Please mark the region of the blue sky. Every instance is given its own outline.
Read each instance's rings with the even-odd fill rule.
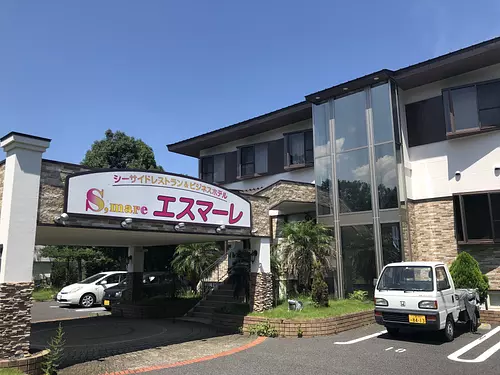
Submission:
[[[205,1],[173,1],[163,0],[131,1],[3,0],[0,6],[0,134],[17,131],[53,138],[45,158],[78,163],[94,140],[102,138],[106,129],[121,130],[144,141],[153,147],[158,162],[168,171],[195,174],[198,166],[194,159],[169,153],[165,145],[250,118],[303,100],[304,95],[383,68],[395,69],[415,63],[500,35],[500,3],[496,1],[429,0],[407,1],[278,1]]]

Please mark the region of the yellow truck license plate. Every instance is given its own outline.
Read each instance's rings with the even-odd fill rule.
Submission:
[[[426,319],[425,315],[409,315],[409,322],[412,323],[422,324],[426,324]]]
[[[108,300],[104,300],[104,306],[109,306],[110,305],[110,301]]]

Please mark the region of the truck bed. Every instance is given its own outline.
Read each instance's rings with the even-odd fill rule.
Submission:
[[[462,321],[475,320],[475,316],[476,306],[478,306],[480,302],[479,293],[474,289],[456,289],[455,292],[456,299],[458,303],[460,311],[460,320]]]

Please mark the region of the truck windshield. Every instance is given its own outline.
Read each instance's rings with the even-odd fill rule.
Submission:
[[[391,290],[414,291],[433,291],[433,275],[432,268],[427,266],[390,266],[385,269],[382,274],[379,282],[377,286],[377,290]]]

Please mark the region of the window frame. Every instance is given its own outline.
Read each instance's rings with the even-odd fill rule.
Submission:
[[[455,237],[458,244],[493,244],[500,243],[500,234],[496,235],[495,231],[491,198],[491,194],[500,194],[500,191],[496,190],[491,191],[487,191],[464,193],[453,194],[453,198],[458,196],[459,202],[459,210],[461,221],[462,231],[463,235],[463,239],[460,240],[458,236],[458,225],[456,215],[457,215],[454,205],[454,220]],[[477,195],[483,195],[486,194],[488,198],[489,215],[489,219],[491,228],[491,239],[473,239],[469,240],[467,230],[466,214],[465,214],[463,198],[464,196]],[[452,204],[455,205],[454,198]]]
[[[269,142],[265,141],[267,142],[262,142],[258,143],[245,145],[237,147],[237,180],[241,180],[254,178],[264,176],[270,174],[269,169]],[[257,165],[256,150],[256,146],[260,146],[265,144],[267,156],[266,159],[266,172],[257,172],[256,169]],[[252,149],[253,157],[253,162],[242,164],[241,151],[244,149]],[[242,172],[243,170],[242,165],[253,165],[253,174],[249,174],[243,175]]]
[[[290,170],[307,167],[310,167],[314,165],[314,160],[315,156],[314,151],[315,143],[314,145],[313,129],[307,129],[303,130],[293,132],[284,133],[284,144],[285,160],[284,167],[286,170]],[[292,144],[290,141],[292,135],[302,134],[302,149],[303,153],[304,161],[303,163],[291,163],[291,157],[290,148]],[[310,149],[306,148],[306,133],[311,135],[312,146]],[[311,160],[306,160],[307,151],[312,151],[312,156]]]
[[[214,183],[214,172],[215,168],[214,161],[214,157],[215,156],[211,155],[209,156],[201,157],[200,160],[200,167],[199,178],[203,181],[210,183]],[[212,163],[211,162],[212,167],[212,171],[210,172],[205,173],[204,170],[204,161],[209,160],[211,159]],[[207,175],[211,175],[211,178],[209,182],[205,177]]]
[[[443,266],[439,266],[435,268],[436,278],[436,289],[438,292],[445,291],[451,289],[451,284],[446,271],[444,267]],[[445,281],[447,282],[447,287],[445,288],[440,288],[439,284],[438,275],[438,270],[442,271],[445,277]]]
[[[452,138],[498,130],[500,130],[500,121],[498,125],[482,126],[479,115],[479,107],[477,91],[479,86],[495,83],[500,83],[500,79],[493,79],[491,80],[484,81],[442,89],[443,105],[443,109],[445,117],[446,133],[447,138]],[[451,91],[474,87],[475,91],[475,101],[477,120],[478,121],[477,126],[462,130],[456,130],[453,109],[453,102],[451,96]],[[500,107],[493,107],[487,109],[500,108]]]

